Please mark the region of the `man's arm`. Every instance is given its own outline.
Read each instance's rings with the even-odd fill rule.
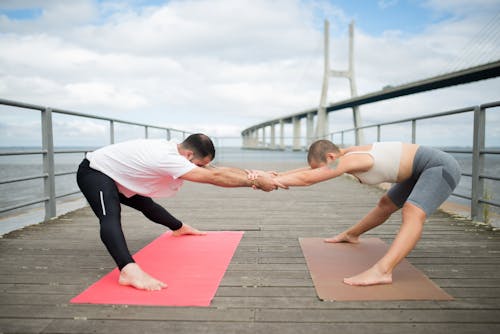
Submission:
[[[263,175],[254,180],[248,179],[246,172],[242,170],[236,169],[238,171],[233,171],[233,168],[207,168],[197,167],[180,177],[181,179],[201,183],[207,183],[223,187],[252,187],[254,186],[265,191],[269,191],[281,188],[287,189],[287,187],[283,185],[273,178]]]

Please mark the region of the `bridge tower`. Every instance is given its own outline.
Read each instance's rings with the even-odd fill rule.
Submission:
[[[329,85],[329,79],[331,76],[340,77],[344,77],[348,79],[350,84],[351,97],[357,96],[357,90],[354,72],[354,20],[349,25],[349,61],[347,71],[331,70],[330,68],[329,53],[329,21],[325,19],[324,34],[324,72],[321,96],[317,116],[316,137],[318,139],[324,138],[329,134],[328,124],[327,101],[327,97]],[[361,118],[358,105],[357,107],[353,107],[353,123],[355,128],[361,125]],[[362,131],[356,131],[355,143],[359,144],[363,142],[363,136]]]

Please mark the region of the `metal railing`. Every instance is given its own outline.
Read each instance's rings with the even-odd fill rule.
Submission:
[[[43,197],[34,200],[24,201],[8,207],[0,207],[0,213],[8,212],[17,209],[37,204],[44,203],[45,215],[44,221],[46,221],[56,216],[56,200],[61,198],[80,193],[79,190],[56,195],[56,177],[67,175],[76,174],[76,171],[55,173],[54,154],[61,154],[82,153],[83,156],[89,149],[65,150],[55,150],[53,137],[54,129],[52,122],[52,114],[64,114],[89,119],[100,120],[109,122],[109,144],[115,143],[115,124],[122,124],[144,127],[144,138],[148,138],[149,134],[149,129],[156,129],[165,131],[166,139],[170,140],[173,133],[181,134],[183,139],[192,132],[158,126],[86,114],[60,109],[48,107],[8,100],[0,99],[0,105],[13,107],[41,112],[41,128],[42,142],[41,149],[0,152],[0,156],[31,155],[42,155],[42,164],[43,170],[41,174],[31,175],[15,178],[0,180],[0,184],[16,183],[30,180],[43,179]]]
[[[490,180],[496,182],[500,181],[499,175],[489,175],[485,173],[485,155],[500,155],[500,149],[486,149],[485,144],[486,114],[487,110],[493,111],[493,108],[500,107],[500,101],[497,101],[476,106],[438,113],[375,124],[353,128],[332,132],[328,135],[333,142],[335,135],[340,135],[341,138],[339,144],[345,145],[345,134],[352,132],[357,139],[359,132],[365,129],[376,128],[377,134],[377,141],[381,141],[381,135],[382,127],[392,125],[406,123],[411,123],[411,133],[412,143],[416,143],[417,127],[417,122],[428,119],[466,113],[473,113],[473,138],[472,149],[446,149],[445,151],[449,153],[472,154],[472,173],[462,172],[462,176],[471,177],[471,186],[470,195],[459,194],[455,192],[451,195],[469,200],[471,204],[471,218],[476,221],[484,221],[484,205],[490,205],[500,209],[500,202],[495,201],[485,196],[485,180]]]

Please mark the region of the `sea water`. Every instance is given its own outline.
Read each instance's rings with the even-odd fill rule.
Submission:
[[[229,163],[233,166],[251,169],[252,163],[265,161],[266,163],[279,162],[290,162],[295,165],[303,163],[306,167],[306,152],[289,150],[279,151],[257,150],[242,149],[238,147],[222,147],[217,149],[215,164],[222,165]],[[0,185],[0,208],[12,207],[24,202],[33,201],[44,197],[43,182],[42,178]],[[0,156],[0,181],[43,174],[42,159],[41,154],[29,155]],[[0,214],[0,235],[25,225],[40,222],[44,219],[43,203],[1,213]],[[54,155],[55,173],[75,172],[85,153],[63,153]],[[80,194],[62,197],[57,203],[57,215],[85,206],[87,204]],[[56,176],[56,196],[78,191],[75,174]],[[485,174],[495,176],[500,174],[500,155],[487,155],[485,161]],[[494,201],[498,201],[500,197],[500,182],[485,180],[485,187],[487,196]],[[459,163],[463,173],[471,173],[472,167],[472,161],[471,154],[453,154]],[[470,196],[471,182],[471,177],[462,176],[461,180],[454,193]],[[456,196],[450,196],[449,201],[466,206],[470,206],[470,201]],[[34,150],[34,148],[9,148],[0,148],[0,152],[27,150]],[[491,208],[492,212],[499,213],[498,208]],[[69,150],[75,148],[58,148],[62,150]],[[86,148],[90,151],[94,148]]]

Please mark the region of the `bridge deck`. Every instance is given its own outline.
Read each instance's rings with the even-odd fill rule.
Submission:
[[[244,189],[224,189],[212,186],[187,183],[175,198],[161,201],[173,213],[187,223],[205,230],[244,230],[245,234],[210,307],[205,308],[92,305],[73,305],[69,300],[112,269],[114,264],[99,240],[96,219],[89,208],[80,209],[49,222],[13,232],[0,239],[0,333],[233,333],[489,333],[500,333],[500,233],[476,226],[464,219],[437,212],[428,220],[422,239],[408,260],[454,297],[454,301],[323,302],[318,299],[298,242],[298,237],[327,237],[341,231],[352,224],[373,206],[382,192],[377,188],[360,185],[347,178],[341,178],[310,187],[267,193]],[[132,253],[137,251],[165,231],[160,226],[150,223],[133,210],[124,209],[124,227]],[[400,214],[395,214],[388,222],[368,234],[391,243],[400,222]]]

